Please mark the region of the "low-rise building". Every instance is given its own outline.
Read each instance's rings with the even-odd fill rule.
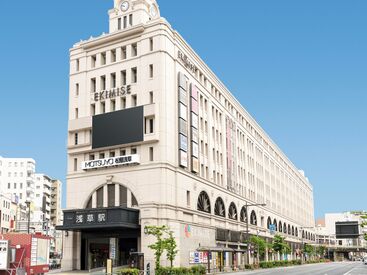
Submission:
[[[363,212],[358,213],[354,212],[346,212],[342,213],[329,213],[325,214],[325,218],[317,220],[315,229],[316,233],[317,244],[327,247],[329,255],[328,256],[337,260],[348,259],[353,259],[365,254],[367,242],[364,237],[365,228],[362,227],[363,221],[362,214]]]

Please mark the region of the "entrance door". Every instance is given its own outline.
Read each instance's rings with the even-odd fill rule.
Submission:
[[[89,245],[88,254],[88,261],[89,269],[94,269],[104,267],[106,267],[107,260],[109,257],[109,240],[108,238],[104,238],[102,239],[92,239],[88,240],[88,247]]]

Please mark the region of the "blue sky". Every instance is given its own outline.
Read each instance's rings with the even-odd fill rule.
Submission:
[[[367,1],[313,0],[240,0],[233,1],[205,0],[159,0],[161,13],[181,34],[233,93],[278,145],[299,168],[305,170],[314,188],[316,218],[326,212],[360,209],[367,209],[366,200],[367,110],[367,53],[366,18]],[[68,49],[76,42],[108,31],[107,10],[113,6],[113,0],[76,0],[54,1],[39,0],[35,1],[0,1],[1,38],[0,43],[0,115],[1,119],[0,154],[5,157],[33,157],[37,162],[37,170],[65,181],[66,169],[66,149],[68,86]]]

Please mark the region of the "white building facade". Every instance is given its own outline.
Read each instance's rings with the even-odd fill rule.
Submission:
[[[314,220],[313,188],[303,173],[299,171],[240,104],[194,51],[160,14],[157,3],[153,0],[115,0],[113,9],[109,10],[110,26],[109,33],[77,44],[70,50],[70,73],[68,151],[67,204],[62,228],[65,232],[63,268],[87,270],[104,266],[107,258],[113,258],[116,265],[126,265],[131,251],[144,252],[145,262],[153,264],[153,253],[148,247],[154,240],[143,233],[146,225],[167,225],[174,231],[179,250],[175,265],[188,266],[196,262],[207,263],[208,251],[213,251],[211,265],[218,269],[243,265],[247,259],[244,239],[247,235],[247,221],[250,235],[259,235],[271,241],[275,232],[284,236],[293,249],[288,259],[298,258],[302,240],[312,243],[316,240],[313,232]],[[271,259],[279,257],[268,252],[266,258]],[[245,206],[253,204],[267,204],[264,206]]]

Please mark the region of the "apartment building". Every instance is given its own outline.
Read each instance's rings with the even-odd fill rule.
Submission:
[[[70,79],[69,102],[67,194],[67,207],[61,229],[65,231],[63,268],[86,270],[102,267],[109,257],[114,259],[114,265],[127,265],[129,252],[136,251],[144,253],[145,262],[154,265],[153,252],[148,247],[154,240],[143,232],[146,225],[167,225],[173,230],[179,249],[175,264],[181,266],[208,262],[208,251],[212,251],[212,266],[217,267],[243,265],[251,257],[243,244],[247,235],[259,235],[271,241],[275,233],[283,235],[292,247],[288,260],[298,258],[303,239],[310,243],[315,242],[313,189],[305,174],[292,163],[181,36],[161,15],[155,0],[114,0],[114,6],[109,12],[109,32],[98,37],[79,42],[70,50]],[[269,252],[265,254],[267,259],[280,257]]]

